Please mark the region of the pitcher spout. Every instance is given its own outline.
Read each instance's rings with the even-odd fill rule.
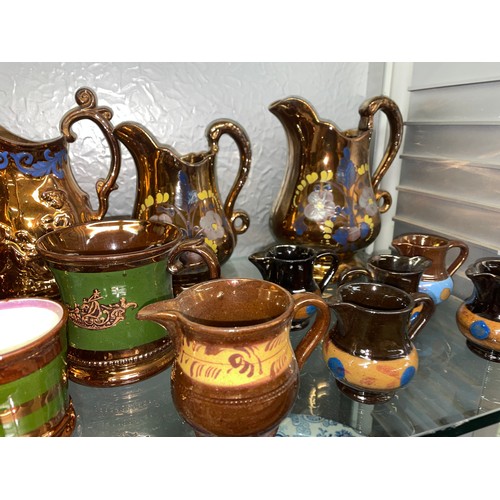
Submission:
[[[139,310],[136,316],[137,320],[146,320],[155,322],[167,330],[169,335],[173,338],[174,342],[179,338],[179,331],[177,325],[180,313],[177,309],[177,303],[175,299],[169,299],[146,305]]]
[[[270,275],[271,263],[270,257],[266,256],[266,251],[259,251],[261,252],[256,252],[248,256],[249,261],[256,266],[259,271],[264,279],[270,279]]]

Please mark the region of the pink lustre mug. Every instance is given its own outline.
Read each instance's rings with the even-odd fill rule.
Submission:
[[[66,308],[57,302],[42,298],[18,298],[0,300],[0,322],[2,326],[0,334],[0,436],[8,437],[17,436],[70,436],[74,430],[76,417],[68,392],[66,357],[67,346],[65,329],[68,315]]]

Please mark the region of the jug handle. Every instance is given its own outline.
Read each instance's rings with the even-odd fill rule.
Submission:
[[[329,329],[331,316],[330,309],[326,302],[315,294],[311,292],[303,292],[292,295],[294,303],[294,311],[296,313],[305,306],[311,305],[316,307],[317,314],[313,324],[301,340],[294,350],[298,365],[300,370],[316,347],[326,336]]]
[[[329,267],[318,285],[321,292],[326,288],[334,276],[338,268],[340,261],[338,257],[335,253],[326,251],[316,253],[315,262],[319,260],[320,258],[329,257],[331,258],[331,262]]]
[[[372,276],[370,272],[366,269],[361,267],[356,267],[354,268],[348,269],[341,274],[338,281],[339,286],[361,277],[366,277],[370,281],[372,280]]]
[[[413,323],[411,323],[408,329],[408,336],[410,340],[413,340],[422,329],[427,322],[435,311],[436,305],[433,299],[427,294],[419,292],[410,293],[415,303],[415,307],[416,306],[422,305],[422,310]]]
[[[391,195],[387,191],[377,190],[382,179],[394,160],[402,142],[403,124],[403,119],[400,111],[396,103],[391,99],[385,96],[378,96],[366,100],[359,108],[360,120],[358,128],[362,131],[372,130],[374,125],[374,116],[380,109],[384,112],[388,119],[390,135],[383,157],[372,177],[372,186],[378,203],[381,198],[385,202],[379,208],[379,212],[384,213],[390,208],[392,201]]]
[[[248,177],[251,161],[251,148],[250,141],[246,133],[240,125],[233,121],[229,120],[217,120],[209,125],[207,129],[207,136],[210,148],[215,154],[219,150],[219,146],[218,142],[222,135],[227,134],[234,140],[239,150],[240,156],[240,162],[237,176],[227,196],[224,206],[224,212],[231,224],[233,231],[236,235],[244,233],[248,229],[250,222],[248,214],[243,211],[234,211],[234,204],[240,192]],[[240,222],[236,223],[239,218]]]
[[[209,279],[215,279],[220,278],[221,273],[220,264],[215,253],[204,241],[203,235],[202,237],[188,238],[184,239],[173,248],[169,255],[167,267],[171,273],[175,274],[180,269],[176,262],[179,255],[185,252],[191,252],[200,255],[207,266],[209,271]]]
[[[96,184],[96,190],[98,198],[98,211],[92,211],[91,220],[101,220],[105,215],[108,209],[108,199],[111,192],[118,188],[116,181],[120,170],[121,158],[121,152],[118,141],[113,133],[113,127],[110,122],[114,112],[109,108],[104,106],[97,106],[97,96],[90,88],[82,87],[76,91],[75,97],[78,107],[70,110],[61,118],[60,128],[68,143],[74,142],[77,138],[75,134],[70,130],[72,125],[76,122],[83,119],[88,119],[97,124],[106,139],[110,149],[111,155],[111,166],[108,175],[106,179],[99,179]]]
[[[459,248],[459,253],[452,263],[448,266],[447,271],[448,275],[451,276],[455,273],[464,262],[469,254],[469,247],[463,242],[456,240],[449,240],[447,247],[447,251],[453,248]]]

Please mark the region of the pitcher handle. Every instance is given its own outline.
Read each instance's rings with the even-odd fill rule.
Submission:
[[[215,279],[220,278],[221,273],[220,264],[214,251],[204,242],[204,238],[202,237],[187,238],[176,245],[169,254],[167,267],[172,274],[175,274],[179,269],[176,263],[176,261],[179,255],[185,252],[191,252],[199,255],[207,266],[209,271],[209,279]]]
[[[311,292],[303,292],[292,295],[294,303],[294,310],[295,314],[301,309],[307,306],[311,305],[316,307],[317,314],[313,324],[301,340],[294,350],[298,365],[300,370],[318,344],[325,338],[329,331],[331,315],[329,307],[325,301],[317,295]]]
[[[91,213],[91,220],[101,220],[107,212],[108,208],[108,201],[110,193],[117,188],[116,181],[120,170],[121,158],[121,152],[118,141],[113,133],[113,127],[110,121],[113,115],[113,111],[109,107],[101,106],[97,106],[97,96],[90,88],[82,87],[76,91],[75,97],[78,107],[70,110],[61,118],[60,128],[68,143],[74,142],[77,137],[71,130],[71,126],[76,122],[83,119],[88,119],[97,124],[106,139],[110,149],[111,155],[111,164],[107,179],[99,179],[96,184],[96,190],[98,198],[98,210]]]
[[[378,96],[365,100],[359,108],[360,120],[358,128],[362,131],[372,130],[374,125],[374,116],[378,110],[382,110],[387,117],[389,125],[390,134],[387,146],[382,159],[372,177],[372,185],[377,202],[382,198],[384,202],[379,209],[379,213],[384,213],[390,208],[392,201],[391,195],[387,191],[377,190],[382,179],[394,160],[402,142],[403,126],[403,119],[398,106],[393,100],[385,96]]]
[[[353,267],[355,268],[348,269],[341,274],[338,281],[338,285],[342,285],[354,280],[358,279],[362,277],[366,277],[371,282],[373,278],[371,272],[366,269],[362,267]]]
[[[338,268],[340,261],[338,256],[334,252],[328,251],[317,252],[315,259],[315,262],[319,260],[320,258],[329,257],[331,258],[330,266],[329,267],[318,285],[321,292],[326,288],[334,276]]]
[[[422,306],[422,309],[418,315],[410,325],[408,329],[408,336],[410,340],[413,340],[422,329],[427,322],[435,311],[436,305],[433,299],[427,294],[419,292],[413,292],[409,294],[411,295],[415,303],[415,307]]]
[[[459,248],[459,254],[449,266],[447,269],[447,272],[450,277],[454,274],[465,261],[469,254],[469,249],[468,245],[461,241],[455,240],[449,240],[447,247],[447,252],[452,248]]]
[[[252,157],[250,141],[246,133],[240,125],[233,121],[229,120],[218,120],[209,125],[207,129],[207,136],[210,148],[215,153],[219,150],[219,146],[218,142],[222,135],[227,134],[234,140],[239,150],[240,156],[240,161],[237,176],[227,196],[224,206],[224,211],[227,218],[230,222],[235,235],[242,234],[248,229],[250,223],[250,219],[247,213],[243,211],[234,211],[234,205],[239,194],[248,177]],[[238,219],[241,221],[237,224]]]

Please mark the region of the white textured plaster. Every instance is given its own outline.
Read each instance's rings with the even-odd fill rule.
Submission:
[[[173,147],[181,154],[208,149],[204,129],[215,119],[229,118],[238,122],[248,134],[252,148],[252,162],[249,177],[236,202],[235,209],[246,211],[250,217],[250,229],[239,237],[233,256],[245,256],[270,244],[274,239],[268,225],[271,207],[278,194],[286,168],[288,147],[284,130],[277,118],[267,110],[273,101],[292,95],[302,96],[312,104],[321,118],[332,120],[341,130],[356,127],[359,120],[358,108],[366,96],[369,64],[364,62],[346,63],[107,63],[24,63],[0,63],[0,125],[29,140],[51,139],[59,136],[59,123],[63,115],[75,105],[74,94],[79,87],[88,86],[96,92],[99,105],[109,106],[114,112],[112,123],[116,125],[124,121],[135,121],[149,129],[159,142]],[[95,181],[106,176],[109,159],[106,143],[96,125],[87,120],[78,122],[72,127],[79,139],[70,145],[70,158],[74,174],[84,190],[88,192],[95,206]],[[128,151],[122,146],[122,165],[118,181],[119,189],[111,194],[108,215],[131,214],[135,196],[136,176],[135,165]],[[221,140],[216,175],[222,200],[226,197],[235,177],[239,161],[238,150],[230,138],[225,135]]]

